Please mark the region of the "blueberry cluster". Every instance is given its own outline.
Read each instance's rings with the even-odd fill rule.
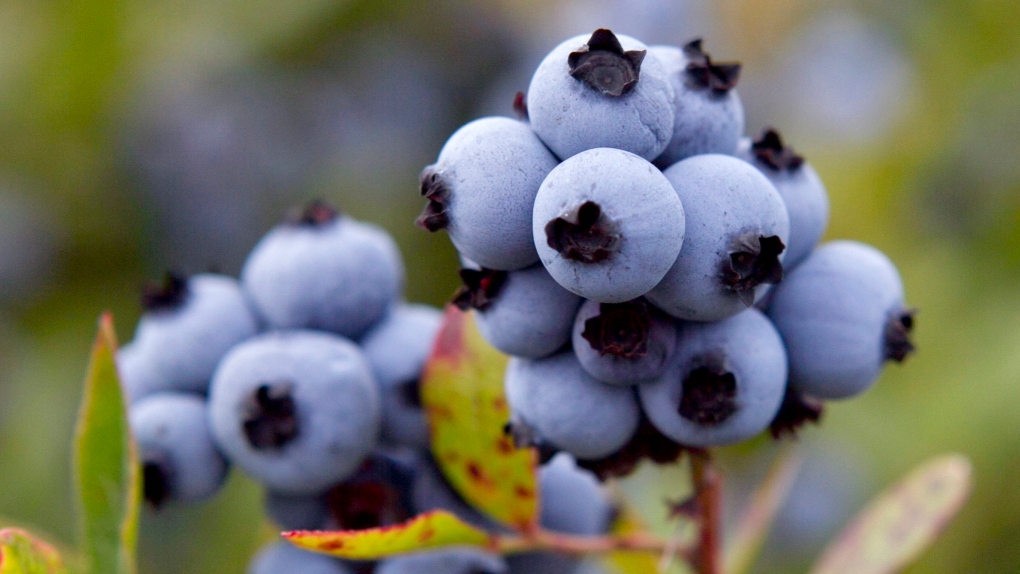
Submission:
[[[736,89],[741,65],[714,61],[698,39],[681,47],[648,45],[603,29],[563,41],[542,60],[525,94],[514,100],[519,119],[489,117],[472,121],[455,132],[421,176],[421,192],[428,202],[417,223],[429,231],[445,229],[463,261],[463,285],[453,303],[476,311],[481,332],[493,346],[512,356],[504,381],[513,419],[508,429],[520,443],[539,447],[546,454],[564,450],[601,475],[627,473],[642,457],[661,462],[677,458],[684,448],[702,448],[744,441],[770,428],[775,436],[820,417],[821,400],[851,397],[869,388],[887,360],[902,361],[911,351],[912,313],[905,307],[902,284],[894,265],[878,250],[853,241],[818,244],[828,222],[829,204],[824,186],[813,168],[770,128],[754,139],[745,137],[744,111]]]
[[[211,498],[224,483],[233,464],[265,487],[265,513],[282,530],[337,528],[357,529],[394,524],[438,507],[449,510],[476,524],[496,528],[456,496],[428,452],[429,433],[419,394],[419,380],[443,318],[440,310],[402,301],[403,263],[395,243],[383,230],[341,214],[322,202],[313,202],[270,231],[250,253],[238,280],[214,273],[183,277],[169,273],[162,283],[146,287],[142,297],[145,310],[132,341],[119,350],[118,364],[130,403],[129,416],[141,453],[145,499],[156,508],[173,501],[194,502]],[[248,569],[250,574],[341,574],[435,572],[439,574],[489,574],[531,571],[513,569],[497,556],[474,551],[436,552],[372,563],[344,562],[278,542],[257,555]],[[581,500],[586,512],[602,512],[600,521],[587,520],[574,528],[608,528],[608,505],[600,491],[582,488],[574,493],[550,495],[547,512],[571,516]],[[554,472],[552,488],[564,493],[563,480],[587,484],[595,479],[566,460]],[[554,561],[559,557],[538,554],[531,561]],[[551,525],[571,529],[556,516]]]

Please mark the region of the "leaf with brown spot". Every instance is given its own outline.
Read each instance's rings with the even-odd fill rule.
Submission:
[[[900,482],[875,499],[838,537],[826,550],[810,574],[887,574],[899,571],[913,562],[931,545],[968,498],[972,487],[972,467],[967,459],[959,455],[947,455],[935,459],[914,470]]]
[[[468,503],[493,518],[519,530],[529,530],[536,526],[538,504],[535,454],[531,449],[514,449],[503,429],[510,417],[503,389],[503,378],[508,358],[487,344],[477,329],[473,315],[449,305],[434,350],[422,378],[422,400],[430,421],[432,450],[446,478]]]
[[[491,545],[492,540],[489,534],[465,523],[451,513],[444,511],[433,511],[416,517],[399,525],[358,530],[328,531],[296,531],[283,533],[283,537],[298,547],[347,559],[362,560],[372,560],[403,553],[453,546],[469,546],[486,547]]]

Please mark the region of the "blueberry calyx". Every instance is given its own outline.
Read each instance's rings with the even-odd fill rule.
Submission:
[[[529,119],[529,115],[525,95],[523,92],[518,91],[514,98],[512,106],[513,110],[519,119],[525,121]]]
[[[293,384],[288,382],[260,385],[251,396],[246,406],[242,423],[244,433],[250,445],[257,450],[265,450],[283,447],[295,439],[299,433],[296,404],[292,395]]]
[[[648,338],[651,325],[651,314],[648,304],[640,299],[622,303],[600,303],[599,314],[586,320],[582,336],[601,356],[610,355],[626,359],[636,359],[646,355]]]
[[[172,468],[169,462],[169,457],[164,453],[146,453],[143,463],[142,474],[143,498],[154,510],[159,510],[162,506],[172,495]]]
[[[886,324],[884,335],[885,359],[902,363],[909,355],[913,353],[916,349],[910,338],[914,325],[914,318],[917,309],[907,309],[892,313]]]
[[[685,69],[689,85],[698,89],[710,89],[717,94],[724,94],[737,85],[742,65],[738,62],[712,62],[710,55],[702,50],[702,38],[697,38],[684,46],[683,51],[688,63]]]
[[[759,137],[754,140],[751,147],[751,151],[758,161],[775,171],[785,170],[795,172],[803,165],[804,159],[794,151],[792,147],[784,145],[780,135],[774,128],[766,128]]]
[[[607,260],[618,248],[620,237],[613,222],[603,214],[600,205],[592,201],[587,201],[565,214],[550,221],[545,227],[548,246],[561,254],[564,258],[585,263],[596,263]]]
[[[735,293],[748,308],[754,304],[755,288],[764,283],[776,284],[782,280],[784,272],[779,257],[786,247],[778,236],[762,236],[752,232],[740,235],[736,238],[728,257],[722,263],[721,280],[725,288]]]
[[[449,189],[440,176],[434,165],[430,165],[423,170],[420,176],[420,194],[427,199],[428,203],[416,220],[416,225],[431,232],[446,228],[449,224],[449,218],[445,205],[449,198]]]
[[[641,64],[646,54],[645,50],[624,51],[617,37],[609,29],[597,29],[586,44],[568,56],[568,63],[571,76],[582,81],[593,89],[609,96],[618,97],[631,91],[638,82]]]
[[[682,384],[682,391],[678,412],[682,417],[702,426],[713,426],[723,423],[739,409],[736,401],[737,387],[735,375],[726,367],[724,358],[715,354],[711,354],[696,362],[701,364],[688,373]]]
[[[311,201],[304,206],[294,210],[285,218],[285,223],[295,226],[320,227],[330,224],[338,218],[339,214],[338,210],[326,202],[320,199],[316,199]]]
[[[186,299],[188,294],[187,278],[183,275],[169,270],[160,282],[149,282],[142,287],[141,302],[143,309],[147,311],[171,311],[180,307]]]
[[[456,291],[451,302],[461,310],[466,311],[472,308],[479,310],[484,310],[495,300],[507,279],[507,272],[483,268],[478,270],[470,269],[461,269],[459,273],[464,284]]]
[[[786,435],[795,437],[800,429],[807,423],[818,424],[824,412],[824,406],[821,401],[804,395],[797,390],[787,387],[784,397],[778,412],[769,427],[771,436],[777,440]]]

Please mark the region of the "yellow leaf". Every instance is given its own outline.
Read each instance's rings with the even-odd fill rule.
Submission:
[[[24,530],[16,528],[8,528],[0,530],[0,574],[59,574],[66,571],[58,552],[50,545]]]
[[[468,503],[495,519],[523,532],[536,528],[538,503],[535,453],[530,449],[517,449],[503,430],[510,418],[503,388],[503,380],[507,358],[484,341],[475,324],[474,315],[463,312],[451,305],[447,308],[444,322],[422,380],[422,399],[430,422],[432,451],[446,478]]]
[[[840,535],[826,550],[811,574],[886,574],[898,571],[912,562],[933,542],[949,521],[962,507],[970,493],[972,468],[968,460],[959,455],[948,455],[936,459],[914,470],[905,478],[874,500]]]
[[[640,552],[614,551],[606,556],[604,560],[611,571],[621,574],[651,574],[658,571],[659,556],[645,551]],[[622,506],[611,531],[613,535],[624,537],[630,535],[639,534],[647,531],[645,525],[632,509],[624,505]]]
[[[284,538],[299,547],[347,559],[368,560],[381,558],[392,555],[451,546],[471,546],[488,547],[493,543],[490,535],[463,522],[454,515],[445,511],[433,511],[416,517],[400,525],[359,530],[337,531],[298,531],[283,533]]]

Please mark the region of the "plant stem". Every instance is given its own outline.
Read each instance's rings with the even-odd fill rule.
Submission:
[[[721,564],[722,534],[721,477],[713,466],[710,453],[706,449],[691,454],[692,476],[700,521],[700,529],[696,566],[698,574],[722,574]]]
[[[503,553],[516,553],[534,551],[551,551],[577,555],[600,554],[618,551],[628,551],[662,553],[670,544],[668,540],[645,534],[639,534],[619,536],[579,536],[545,530],[539,530],[529,535],[522,536],[510,535],[502,535],[495,538],[493,550]],[[679,554],[687,561],[693,563],[696,552],[689,548],[679,548]]]

